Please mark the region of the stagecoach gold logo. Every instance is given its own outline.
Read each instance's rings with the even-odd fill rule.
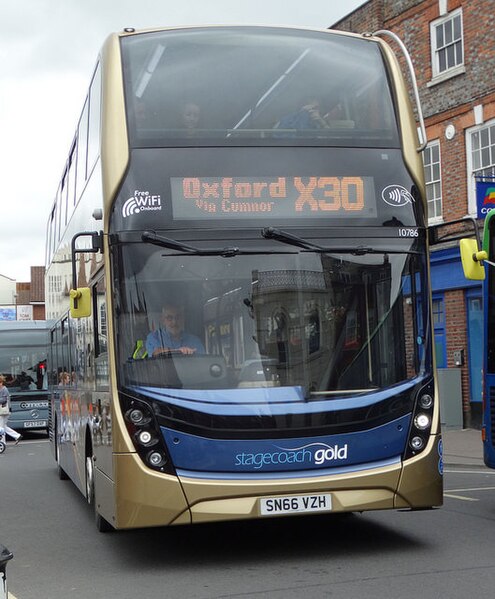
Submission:
[[[235,466],[251,466],[255,469],[261,469],[266,466],[299,463],[297,464],[313,463],[319,466],[324,465],[331,462],[348,460],[348,447],[347,443],[342,446],[334,445],[318,442],[295,448],[279,448],[274,452],[267,451],[255,453],[242,452],[235,455]]]
[[[122,216],[126,218],[133,215],[136,215],[144,211],[157,211],[162,209],[161,202],[161,196],[152,194],[148,191],[135,190],[133,196],[127,200],[125,202],[122,209]]]

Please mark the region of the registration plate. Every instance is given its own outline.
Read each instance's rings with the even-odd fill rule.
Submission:
[[[260,500],[260,511],[262,516],[268,516],[280,514],[317,512],[332,511],[332,500],[330,494],[317,494],[315,495],[308,495],[264,498]]]
[[[24,424],[24,428],[46,428],[47,426],[47,421],[39,420],[35,421],[25,421]]]

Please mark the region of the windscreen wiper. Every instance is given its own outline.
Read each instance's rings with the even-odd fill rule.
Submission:
[[[231,257],[239,255],[253,255],[276,254],[291,254],[295,252],[268,251],[259,249],[253,250],[240,249],[238,246],[229,246],[222,248],[218,248],[204,249],[195,247],[173,239],[156,234],[154,231],[144,231],[141,236],[143,242],[178,251],[181,254],[170,254],[174,255],[214,256]]]
[[[421,252],[412,250],[398,249],[377,249],[363,245],[354,247],[350,246],[343,247],[337,246],[329,246],[325,247],[311,242],[301,237],[273,227],[266,227],[262,229],[261,234],[265,239],[272,239],[284,243],[298,247],[304,250],[319,253],[347,253],[358,256],[369,254],[420,254]]]
[[[261,234],[265,239],[273,239],[277,241],[305,249],[319,251],[323,250],[322,246],[312,243],[298,236],[292,234],[273,227],[266,227],[262,229]]]
[[[196,248],[173,239],[157,235],[154,231],[144,231],[141,237],[142,241],[146,243],[150,243],[157,246],[177,250],[188,253],[194,253],[198,250]]]

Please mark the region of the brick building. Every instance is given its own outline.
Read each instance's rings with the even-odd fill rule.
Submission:
[[[44,283],[45,273],[45,268],[41,266],[33,266],[30,268],[31,274],[31,278],[30,282],[16,283],[16,299],[18,320],[24,319],[31,320],[45,320],[45,287]],[[24,313],[25,318],[21,317]]]
[[[44,282],[45,268],[41,266],[34,266],[30,268],[31,277],[29,282],[19,282],[0,275],[0,320],[45,320],[45,287]]]
[[[429,224],[433,225],[468,216],[476,218],[479,226],[483,223],[477,216],[476,182],[482,177],[495,178],[495,26],[495,0],[369,0],[330,28],[361,33],[386,29],[395,32],[406,45],[414,63],[426,126],[428,144],[424,154]],[[459,382],[464,426],[479,426],[481,417],[481,335],[482,303],[481,286],[472,281],[466,281],[462,273],[457,243],[446,243],[431,252],[431,266],[433,293],[433,310],[437,366],[442,369],[460,372]]]

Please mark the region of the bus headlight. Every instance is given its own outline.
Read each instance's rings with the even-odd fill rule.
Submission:
[[[146,445],[150,443],[152,439],[152,435],[149,431],[145,430],[142,430],[138,435],[138,440],[142,445]]]
[[[139,409],[131,409],[126,415],[129,421],[136,425],[143,423],[144,419],[144,415],[142,411]]]
[[[152,419],[150,414],[146,409],[136,408],[131,408],[125,413],[125,417],[128,422],[132,425],[136,427],[142,427],[150,424]]]
[[[424,394],[420,396],[419,401],[420,406],[424,409],[429,409],[432,407],[433,403],[433,399],[431,395],[427,394]]]
[[[414,409],[413,409],[411,426],[408,439],[405,448],[404,458],[408,459],[416,456],[427,449],[432,427],[434,423],[435,393],[433,380],[431,380],[420,389],[417,392]]]
[[[125,423],[134,448],[141,459],[147,467],[168,474],[175,474],[175,470],[171,459],[159,424],[156,419],[155,406],[151,403],[122,394],[119,398],[123,409]]]
[[[164,455],[158,451],[152,451],[147,455],[147,459],[150,465],[155,468],[159,468],[164,465],[167,461]]]
[[[420,413],[416,415],[414,419],[414,423],[415,427],[419,430],[426,430],[430,425],[430,418],[427,414],[421,413]]]
[[[410,447],[415,451],[420,451],[424,446],[424,441],[422,437],[418,436],[414,436],[410,441]]]

